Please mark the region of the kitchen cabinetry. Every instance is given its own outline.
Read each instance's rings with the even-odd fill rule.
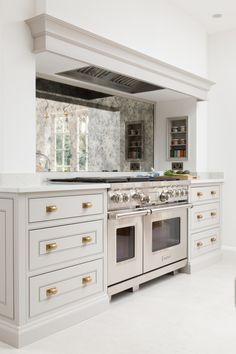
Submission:
[[[106,260],[104,256],[106,251],[107,205],[106,189],[99,188],[86,190],[85,186],[78,191],[71,191],[19,193],[0,193],[0,340],[4,341],[17,347],[23,346],[40,338],[79,322],[105,309],[109,301],[106,291]]]
[[[213,263],[221,257],[220,243],[221,219],[221,183],[209,183],[205,184],[193,182],[190,188],[190,201],[193,205],[189,212],[189,249],[188,251],[189,255],[188,259],[187,272],[191,273],[193,271],[204,267]]]
[[[168,118],[167,121],[167,159],[175,161],[176,160],[180,161],[183,160],[188,160],[189,154],[188,128],[188,118],[189,117],[186,116],[182,117],[178,117]]]

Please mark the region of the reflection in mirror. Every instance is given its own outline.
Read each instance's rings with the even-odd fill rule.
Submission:
[[[37,171],[47,171],[47,170],[64,172],[75,171],[149,171],[153,166],[153,139],[154,105],[148,102],[134,100],[126,97],[112,96],[76,87],[75,95],[75,87],[54,82],[52,86],[48,80],[42,80],[37,86],[36,112],[37,124],[37,167]],[[47,81],[46,90],[42,90],[42,81]],[[54,85],[58,85],[57,90]],[[50,87],[55,87],[51,91]]]

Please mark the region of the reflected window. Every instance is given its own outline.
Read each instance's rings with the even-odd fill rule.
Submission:
[[[58,171],[67,172],[71,170],[71,156],[72,158],[71,149],[71,140],[69,128],[68,123],[68,119],[63,117],[58,117],[60,118],[55,118],[55,145],[56,165],[56,171]]]

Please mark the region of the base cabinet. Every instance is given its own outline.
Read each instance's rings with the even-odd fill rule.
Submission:
[[[6,194],[0,195],[0,340],[17,347],[21,347],[50,334],[73,325],[102,311],[108,306],[109,300],[106,290],[107,286],[106,279],[106,260],[104,256],[106,252],[107,198],[106,190],[97,189],[79,191]]]
[[[190,190],[190,202],[192,203],[192,207],[189,211],[189,229],[188,264],[186,268],[187,272],[190,273],[211,264],[220,259],[221,255],[220,245],[221,247],[220,235],[221,229],[221,194],[222,184],[209,184],[205,185],[200,183],[196,185],[191,185]]]

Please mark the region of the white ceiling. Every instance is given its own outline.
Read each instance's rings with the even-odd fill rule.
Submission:
[[[220,31],[230,30],[236,28],[236,0],[171,0],[170,2],[174,4],[191,16],[204,25],[208,33],[212,33]],[[223,14],[223,18],[213,19],[212,16],[214,14],[219,14],[217,13]]]

